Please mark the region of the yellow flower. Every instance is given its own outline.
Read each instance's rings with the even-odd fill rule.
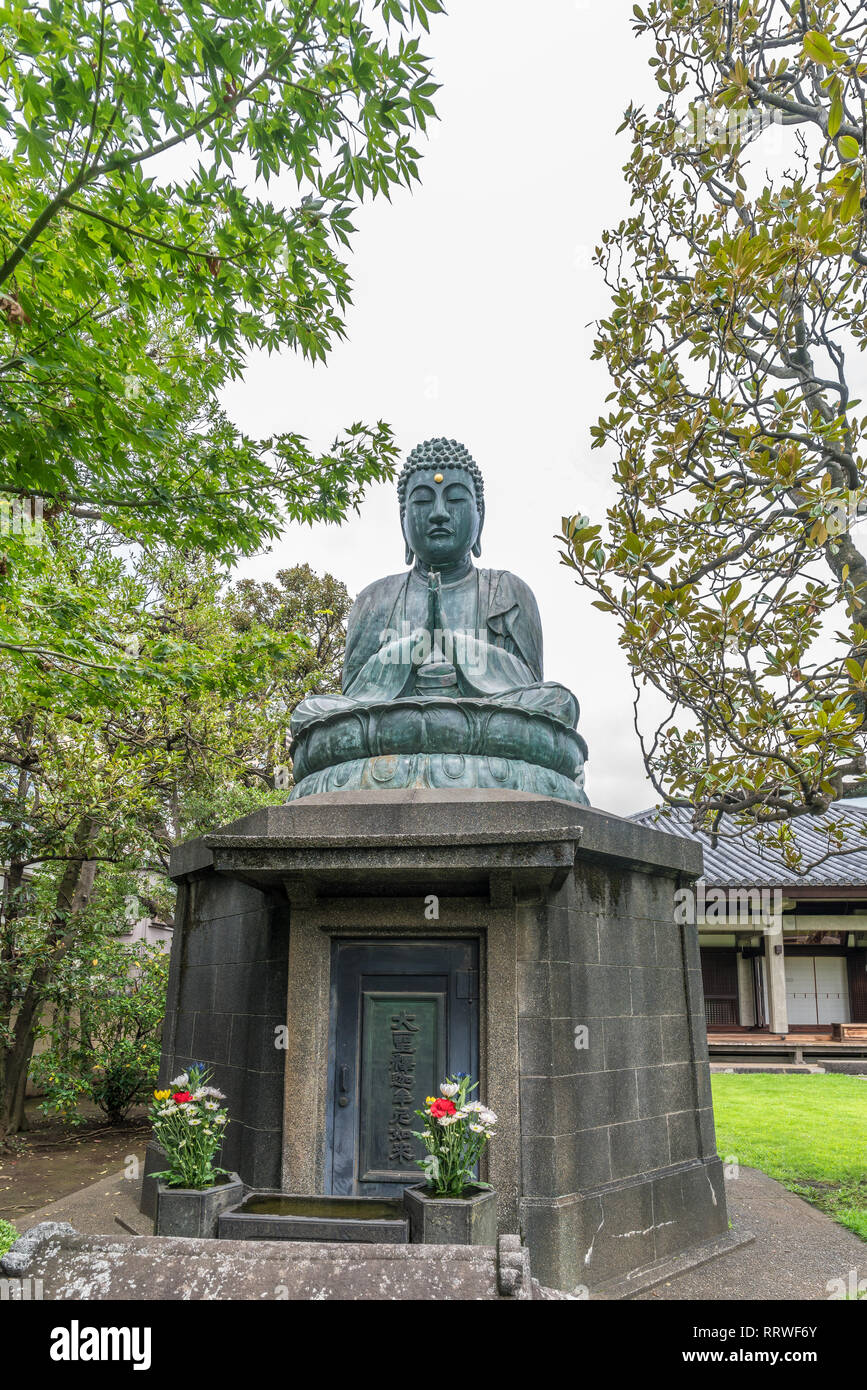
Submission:
[[[171,1093],[169,1090],[154,1090],[154,1096],[155,1100],[160,1101],[166,1100],[170,1097]]]
[[[425,1098],[425,1105],[428,1106],[432,1105],[435,1101],[436,1097],[430,1096]]]

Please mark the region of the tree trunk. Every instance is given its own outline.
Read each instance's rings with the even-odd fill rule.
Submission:
[[[13,1132],[22,1132],[30,1128],[25,1112],[26,1090],[30,1062],[32,1054],[32,1043],[27,1061],[27,1066],[21,1069],[17,1091],[13,1099],[12,1112],[12,1122],[14,1126]]]
[[[69,946],[74,930],[75,915],[86,905],[91,892],[97,866],[95,861],[75,859],[67,863],[57,894],[50,938],[53,949],[49,958],[32,972],[16,1011],[11,1041],[0,1053],[0,1146],[23,1126],[26,1084],[40,1015],[45,1002],[55,967]],[[83,853],[91,839],[94,827],[91,818],[84,818],[76,832],[74,852]]]

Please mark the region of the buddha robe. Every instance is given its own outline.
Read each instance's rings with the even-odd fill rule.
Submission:
[[[438,650],[436,634],[430,636],[435,655],[454,666],[456,683],[448,693],[541,711],[575,729],[580,708],[573,694],[561,685],[543,680],[541,623],[534,595],[523,581],[509,572],[474,568],[460,580],[442,584],[440,598],[444,633],[456,636]],[[420,686],[418,667],[412,661],[410,633],[428,627],[428,583],[415,567],[408,572],[383,578],[368,586],[358,597],[349,616],[341,695],[310,696],[298,705],[290,725],[295,736],[311,721],[335,712],[433,692]]]

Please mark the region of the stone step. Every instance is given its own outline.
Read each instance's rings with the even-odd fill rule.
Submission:
[[[77,1301],[206,1300],[493,1300],[559,1296],[555,1291],[540,1291],[530,1277],[529,1254],[516,1235],[501,1236],[496,1247],[203,1239],[176,1237],[82,1235],[67,1223],[42,1223],[25,1233],[0,1262],[11,1298],[15,1298],[15,1281],[20,1281],[21,1298],[32,1297],[32,1281],[41,1281],[39,1296],[44,1300]]]
[[[822,1066],[804,1063],[800,1064],[757,1060],[752,1062],[739,1060],[735,1062],[718,1061],[710,1063],[710,1070],[712,1074],[722,1074],[729,1073],[740,1074],[763,1073],[796,1074],[822,1074],[826,1070]]]

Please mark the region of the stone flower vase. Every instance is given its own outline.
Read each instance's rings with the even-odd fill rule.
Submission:
[[[156,1209],[154,1235],[206,1238],[216,1238],[219,1214],[225,1209],[242,1201],[245,1189],[243,1182],[237,1173],[232,1173],[212,1187],[201,1189],[188,1189],[171,1187],[161,1180],[157,1184]]]
[[[411,1243],[495,1246],[497,1242],[497,1208],[495,1191],[472,1186],[467,1187],[459,1198],[435,1196],[432,1189],[424,1185],[404,1188],[403,1201],[409,1218]]]

